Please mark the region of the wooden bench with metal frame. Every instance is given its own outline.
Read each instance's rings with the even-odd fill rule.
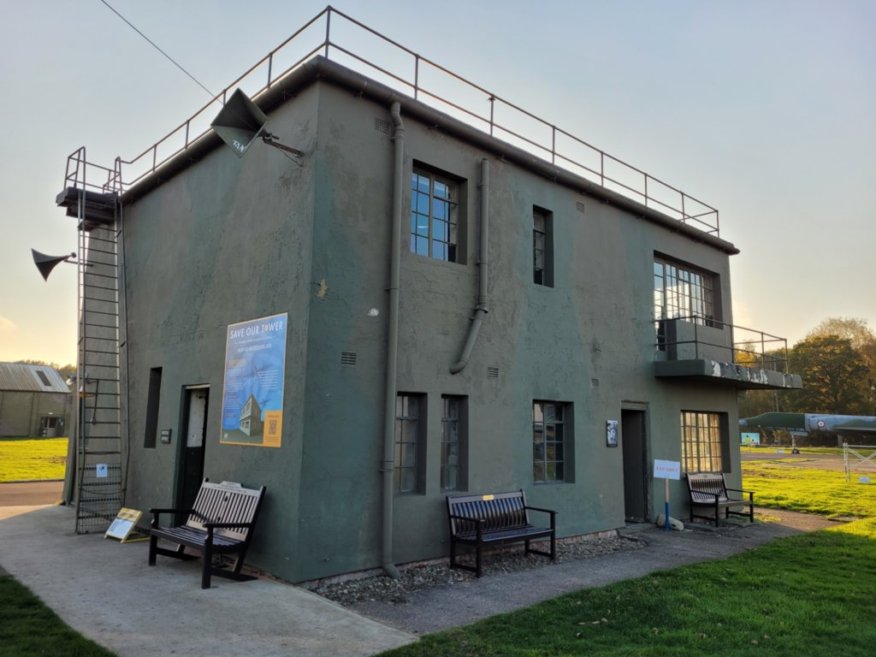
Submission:
[[[469,496],[447,496],[447,507],[450,536],[450,567],[474,571],[479,578],[482,574],[482,550],[483,546],[525,542],[525,551],[549,557],[553,562],[556,558],[556,511],[526,505],[525,493],[520,490],[514,492]],[[475,546],[475,566],[457,563],[457,543]],[[529,521],[529,510],[550,514],[550,527],[535,527]],[[530,545],[531,540],[550,538],[550,552],[532,549]]]
[[[192,509],[150,508],[152,515],[148,561],[149,566],[155,566],[157,554],[185,560],[194,559],[198,556],[184,552],[186,548],[199,550],[203,559],[202,578],[202,589],[210,588],[211,574],[240,581],[255,579],[240,572],[251,540],[265,490],[264,486],[258,489],[248,489],[234,482],[211,483],[206,479],[199,489]],[[187,520],[183,525],[172,527],[161,527],[158,522],[161,514],[188,515]],[[213,564],[213,557],[232,553],[236,558],[230,570]],[[176,550],[157,546],[159,539],[178,544]]]
[[[726,520],[731,515],[746,517],[752,522],[754,521],[753,500],[754,491],[731,488],[727,487],[725,475],[721,473],[688,473],[686,477],[688,488],[690,504],[690,517],[692,522],[695,518],[701,518],[707,520],[714,520],[716,528],[719,524],[722,509]],[[703,515],[695,511],[704,507],[712,510],[712,515]],[[738,511],[734,509],[747,507],[749,511]],[[731,497],[731,493],[735,494],[735,498]]]

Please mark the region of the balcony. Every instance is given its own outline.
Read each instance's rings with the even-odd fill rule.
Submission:
[[[732,325],[707,318],[692,316],[659,321],[655,373],[656,378],[675,378],[727,385],[742,389],[798,389],[802,387],[802,378],[787,371],[787,343],[785,339],[752,329]]]

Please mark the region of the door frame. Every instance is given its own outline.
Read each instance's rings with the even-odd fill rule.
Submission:
[[[194,501],[194,496],[190,493],[197,491],[203,479],[210,401],[210,385],[206,384],[184,385],[181,392],[180,417],[175,465],[174,508],[190,508]],[[194,393],[199,391],[206,391],[206,398],[203,411],[203,425],[201,429],[201,444],[197,453],[192,452],[188,445],[189,422],[191,418],[192,401]],[[186,517],[176,517],[176,524],[185,523]],[[198,472],[197,481],[192,480],[192,472]],[[197,459],[197,463],[190,462],[193,457]]]
[[[641,478],[642,496],[642,502],[644,509],[643,521],[648,522],[653,519],[653,497],[652,490],[653,480],[649,466],[651,462],[650,417],[649,404],[645,402],[624,401],[621,405],[620,437],[621,441],[624,497],[624,519],[628,520],[626,499],[627,477],[631,475],[627,471],[627,442],[624,435],[624,413],[636,413],[641,417],[642,435]]]

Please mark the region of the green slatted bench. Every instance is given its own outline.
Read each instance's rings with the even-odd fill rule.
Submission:
[[[523,490],[513,492],[468,496],[446,496],[450,535],[450,567],[474,571],[479,578],[482,574],[482,550],[484,546],[497,545],[519,542],[525,542],[525,551],[549,557],[553,562],[556,558],[556,511],[528,506]],[[457,563],[457,543],[475,547],[475,566]],[[529,522],[529,510],[549,514],[550,527],[536,527]],[[530,540],[550,538],[550,553],[530,548]]]
[[[264,486],[258,489],[248,489],[235,482],[212,483],[205,479],[199,490],[192,509],[152,508],[148,562],[149,566],[155,566],[157,554],[185,560],[194,559],[198,556],[184,552],[188,548],[200,551],[203,560],[202,575],[202,589],[210,588],[211,574],[240,581],[254,578],[242,574],[241,570],[247,550],[251,541],[257,518],[265,492]],[[172,527],[160,527],[159,520],[162,514],[187,514],[188,518],[183,525]],[[213,562],[214,555],[232,554],[236,556],[231,570],[215,566]],[[177,549],[159,547],[159,539],[177,544]]]
[[[696,518],[701,518],[707,520],[714,520],[715,526],[719,526],[722,508],[725,519],[732,515],[748,517],[750,522],[754,522],[753,499],[754,491],[728,488],[724,473],[688,473],[686,477],[689,493],[691,522]],[[711,511],[710,515],[705,515],[696,512],[701,509],[707,509]],[[740,507],[744,511],[737,511]]]

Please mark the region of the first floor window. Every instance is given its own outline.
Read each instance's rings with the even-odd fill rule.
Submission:
[[[537,207],[533,207],[533,279],[535,284],[553,287],[553,226],[552,213]]]
[[[395,492],[404,494],[419,492],[421,458],[420,453],[422,442],[421,432],[425,423],[425,409],[424,396],[415,394],[398,393],[396,405],[395,433],[394,482]]]
[[[466,397],[444,395],[442,399],[443,408],[442,413],[441,474],[441,491],[465,490],[466,486],[464,480],[465,472],[464,468],[465,456],[465,421]]]
[[[723,414],[707,412],[687,411],[681,411],[682,465],[685,472],[723,472],[724,427],[725,423]]]
[[[414,169],[412,175],[410,227],[410,250],[416,254],[450,262],[462,262],[458,252],[459,206],[459,183],[448,178],[422,169]]]
[[[654,317],[658,338],[658,347],[664,348],[666,338],[665,333],[666,320],[681,319],[703,325],[713,325],[716,320],[720,321],[720,310],[717,298],[718,292],[718,278],[716,274],[697,269],[692,266],[655,256],[653,267],[654,275]]]
[[[534,401],[533,406],[533,481],[544,483],[570,480],[568,445],[571,440],[571,428],[569,424],[569,404],[550,401]]]

